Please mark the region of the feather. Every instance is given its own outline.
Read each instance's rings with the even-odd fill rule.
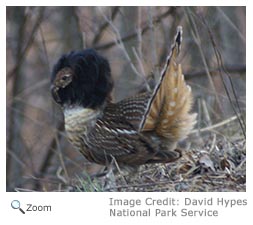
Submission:
[[[139,130],[142,132],[148,131],[155,130],[157,134],[163,137],[176,141],[183,139],[189,132],[192,128],[195,122],[196,114],[189,114],[192,104],[192,95],[190,87],[186,83],[184,79],[184,75],[182,73],[181,65],[177,63],[176,59],[180,51],[182,39],[182,27],[178,27],[174,42],[171,47],[171,51],[167,58],[165,66],[161,74],[160,80],[156,86],[152,95],[147,105],[146,111],[144,115],[140,124]]]

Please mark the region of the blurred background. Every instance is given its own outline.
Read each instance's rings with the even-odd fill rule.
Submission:
[[[70,51],[86,48],[94,48],[109,60],[115,85],[113,92],[115,101],[121,100],[142,90],[152,89],[164,63],[178,25],[183,27],[183,43],[179,61],[182,65],[186,80],[192,88],[195,97],[194,111],[198,112],[198,122],[194,131],[199,137],[205,134],[204,128],[223,127],[219,133],[224,139],[245,138],[246,78],[246,7],[114,7],[6,7],[7,22],[6,39],[7,47],[6,51],[7,63],[6,79],[7,93],[7,170],[6,191],[60,191],[65,189],[64,185],[71,184],[73,180],[96,172],[99,167],[86,161],[82,155],[74,150],[65,137],[62,112],[52,100],[50,93],[50,75],[53,66],[61,55]],[[205,141],[201,140],[196,144],[203,145]],[[233,121],[233,130],[231,125]]]

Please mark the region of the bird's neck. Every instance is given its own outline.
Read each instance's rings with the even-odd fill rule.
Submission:
[[[65,107],[64,110],[65,123],[70,123],[68,122],[75,123],[83,123],[81,124],[91,123],[92,121],[96,121],[100,114],[102,113],[101,110],[97,110],[89,108],[84,108],[81,106],[75,106],[71,107],[71,106],[69,107]]]
[[[95,126],[97,119],[101,116],[102,112],[101,110],[96,110],[88,108],[84,108],[80,106],[76,106],[72,107],[65,107],[64,109],[65,125],[65,129],[70,140],[73,137],[77,137],[81,134],[88,134],[89,130],[93,128]]]

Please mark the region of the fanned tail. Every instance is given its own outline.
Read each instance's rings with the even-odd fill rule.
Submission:
[[[184,75],[182,73],[181,65],[176,62],[176,58],[180,51],[182,39],[182,27],[178,26],[176,36],[175,34],[174,42],[171,47],[171,51],[167,58],[166,64],[161,74],[160,80],[156,86],[149,102],[145,113],[139,128],[140,131],[148,131],[155,130],[158,135],[163,137],[168,138],[174,141],[178,141],[184,139],[189,133],[193,127],[195,123],[196,119],[196,114],[190,114],[189,112],[192,106],[192,95],[190,86],[187,85],[184,79]]]

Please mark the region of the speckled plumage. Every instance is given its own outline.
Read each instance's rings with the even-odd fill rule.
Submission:
[[[109,65],[106,59],[99,55],[92,49],[71,53],[62,57],[54,68],[52,79],[52,95],[56,102],[62,106],[65,118],[65,128],[70,141],[88,160],[100,164],[109,164],[113,157],[120,164],[135,166],[147,163],[162,162],[169,162],[174,161],[180,157],[181,153],[176,148],[178,141],[186,137],[192,128],[195,122],[196,114],[190,114],[192,99],[190,88],[184,81],[180,65],[176,61],[176,57],[179,52],[182,36],[182,31],[179,27],[176,37],[159,82],[153,92],[148,92],[139,94],[116,103],[112,103],[110,99],[112,84]]]

